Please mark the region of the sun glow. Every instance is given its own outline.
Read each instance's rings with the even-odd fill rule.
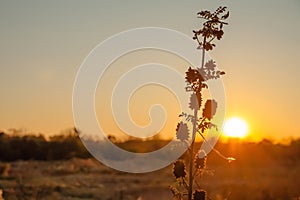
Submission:
[[[226,120],[223,126],[223,132],[225,136],[230,137],[238,138],[242,138],[246,136],[248,132],[248,126],[246,122],[242,119],[238,117],[233,117]]]

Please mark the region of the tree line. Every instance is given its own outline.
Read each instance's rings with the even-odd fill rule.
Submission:
[[[72,130],[68,130],[66,133],[59,135],[46,138],[41,134],[40,135],[26,134],[14,134],[2,132],[0,130],[0,161],[33,160],[40,160],[44,161],[53,160],[67,160],[75,157],[80,158],[88,158],[92,157],[82,143],[76,131]],[[265,161],[267,165],[272,163],[271,162],[279,163],[290,166],[300,163],[300,139],[292,139],[289,144],[275,144],[271,141],[265,139],[259,142],[246,142],[236,141],[224,142],[220,141],[216,144],[215,148],[227,155],[236,158],[238,163],[243,164],[260,164]],[[168,141],[157,138],[145,141],[139,140],[134,140],[130,139],[126,141],[120,141],[115,137],[109,136],[109,139],[118,146],[128,151],[142,153],[154,151],[161,148],[168,143]],[[211,163],[223,163],[222,159],[218,159],[218,155],[212,152],[210,157]],[[197,142],[196,146],[200,147],[202,144]]]
[[[61,160],[70,159],[74,157],[86,158],[91,156],[81,142],[79,137],[75,134],[71,133],[64,135],[53,136],[47,139],[42,135],[23,135],[25,136],[17,135],[11,135],[0,131],[0,160],[3,161],[28,160]]]

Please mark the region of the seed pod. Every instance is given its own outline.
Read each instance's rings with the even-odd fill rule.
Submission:
[[[176,130],[176,135],[177,139],[182,140],[180,141],[185,141],[189,139],[189,132],[188,127],[186,123],[181,122],[179,123],[178,124]]]
[[[193,194],[194,200],[206,200],[206,191],[202,190],[196,190]]]
[[[203,150],[200,150],[198,154],[196,154],[194,161],[196,169],[204,169],[206,166],[207,155],[206,154]]]
[[[183,161],[179,160],[177,160],[174,164],[173,173],[176,178],[177,179],[182,177],[183,179],[186,176],[185,165]]]
[[[216,113],[217,106],[217,102],[214,100],[210,100],[210,99],[206,101],[205,106],[203,110],[202,116],[208,119],[209,120],[211,120]]]

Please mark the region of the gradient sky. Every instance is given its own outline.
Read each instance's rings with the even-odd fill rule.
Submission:
[[[76,0],[54,1],[0,1],[0,25],[1,29],[0,40],[0,130],[11,128],[25,128],[30,131],[51,134],[73,126],[72,109],[72,90],[76,74],[83,60],[95,46],[110,36],[131,28],[150,26],[170,28],[192,36],[191,30],[199,27],[200,22],[196,17],[196,13],[204,8],[212,10],[221,5],[228,6],[231,13],[229,21],[230,25],[225,30],[225,35],[222,41],[217,43],[217,49],[210,54],[226,72],[224,79],[227,98],[227,111],[226,116],[238,116],[243,118],[249,123],[251,134],[262,137],[285,138],[292,136],[296,137],[300,136],[300,125],[299,121],[300,107],[300,61],[299,57],[300,49],[300,2],[296,0],[267,0],[263,1],[255,0],[243,0],[237,1],[221,0],[190,0],[186,1],[178,0],[158,0],[146,1],[142,0],[114,1],[82,1]]]

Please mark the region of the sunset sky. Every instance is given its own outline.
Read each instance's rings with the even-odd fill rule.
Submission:
[[[230,11],[229,26],[225,27],[225,34],[223,39],[217,43],[217,47],[210,55],[226,73],[223,79],[226,92],[226,117],[237,116],[244,119],[249,125],[250,134],[256,137],[266,137],[277,138],[300,137],[300,105],[300,61],[299,57],[300,49],[300,0],[268,0],[263,1],[255,0],[242,0],[238,1],[230,0],[190,0],[186,1],[172,0],[162,1],[158,0],[146,1],[141,0],[115,1],[82,1],[76,0],[54,1],[0,1],[0,25],[1,29],[0,40],[0,130],[5,130],[11,128],[23,128],[33,132],[41,132],[47,134],[53,134],[74,126],[72,111],[72,91],[77,71],[84,59],[95,46],[109,37],[122,31],[133,28],[154,26],[167,28],[176,30],[192,37],[192,30],[198,28],[201,22],[196,16],[197,12],[204,9],[213,10],[221,5],[227,6]],[[170,128],[177,125],[177,116],[176,111],[171,119]],[[147,99],[146,105],[151,104],[151,100]],[[173,105],[165,102],[167,106]],[[143,114],[140,119],[147,115]]]

